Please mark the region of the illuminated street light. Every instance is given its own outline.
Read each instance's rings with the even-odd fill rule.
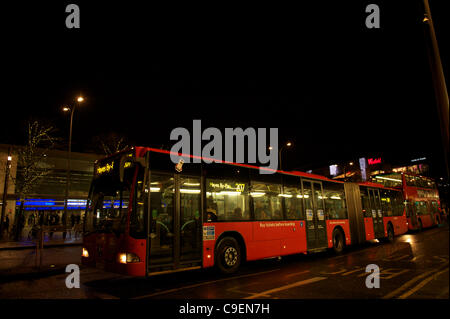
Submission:
[[[286,147],[291,147],[292,143],[290,142],[288,142],[280,148],[279,153],[279,169],[282,170],[282,165],[281,156],[282,150]]]
[[[70,124],[69,135],[68,154],[67,169],[66,186],[65,195],[64,210],[63,225],[65,225],[67,216],[67,207],[69,196],[70,179],[71,163],[71,149],[72,133],[73,115],[77,105],[75,104],[71,107],[65,106],[62,111],[69,112],[70,110]],[[76,100],[78,105],[80,107],[80,103],[84,101],[84,98],[82,96],[78,96]]]
[[[5,170],[5,176],[3,193],[2,204],[0,219],[0,239],[2,238],[3,232],[3,227],[4,219],[7,203],[8,184],[10,172],[12,157],[11,155],[12,151],[11,146],[8,151],[8,155]]]

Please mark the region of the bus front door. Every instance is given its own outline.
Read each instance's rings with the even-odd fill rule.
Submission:
[[[201,228],[201,201],[200,178],[188,177],[176,174],[158,174],[152,173],[150,180],[150,209],[149,250],[148,257],[149,273],[174,270],[201,264],[201,249],[202,245]]]
[[[321,250],[327,248],[327,237],[325,216],[324,209],[323,194],[321,182],[303,180],[302,182],[303,196],[305,205],[306,221],[305,220],[307,243],[307,248],[309,251],[314,250]]]
[[[381,202],[380,198],[379,191],[378,189],[368,189],[369,193],[371,208],[371,213],[373,221],[374,234],[375,238],[381,238],[385,237],[383,217],[383,215],[381,207]]]

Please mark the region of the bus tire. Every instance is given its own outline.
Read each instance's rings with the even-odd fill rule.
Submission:
[[[391,224],[388,225],[387,234],[387,242],[393,243],[395,238],[395,236],[393,228]]]
[[[343,233],[340,229],[336,228],[333,231],[332,235],[333,247],[335,254],[340,254],[343,252],[345,245],[345,238]]]
[[[220,272],[224,274],[231,274],[237,271],[240,265],[241,261],[241,249],[236,239],[232,237],[224,237],[219,243],[217,247],[216,256],[217,266]]]

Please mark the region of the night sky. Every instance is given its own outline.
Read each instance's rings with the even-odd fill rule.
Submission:
[[[169,148],[174,142],[169,141],[170,130],[180,126],[192,129],[192,119],[202,119],[202,127],[279,127],[280,142],[291,140],[296,146],[284,154],[283,166],[291,169],[324,165],[361,156],[380,156],[399,161],[425,156],[431,158],[434,174],[441,174],[443,167],[439,125],[425,42],[422,1],[388,1],[308,1],[313,3],[291,6],[272,3],[243,6],[239,3],[222,2],[214,4],[178,4],[170,2],[165,6],[143,6],[139,2],[62,1],[58,4],[45,1],[21,2],[2,7],[2,107],[3,113],[0,137],[0,143],[24,144],[25,123],[31,118],[44,118],[59,130],[55,134],[67,140],[69,119],[60,109],[81,93],[87,100],[74,114],[73,151],[91,151],[94,147],[93,138],[103,133],[113,132],[125,136],[131,144]],[[449,56],[444,40],[449,38],[449,25],[442,1],[430,0],[447,81]],[[81,10],[81,30],[65,29],[65,6],[70,3],[78,3]],[[379,4],[381,12],[381,29],[366,29],[365,24],[365,7],[370,3]]]

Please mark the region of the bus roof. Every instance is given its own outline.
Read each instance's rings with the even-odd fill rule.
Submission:
[[[136,156],[143,157],[146,151],[161,153],[171,155],[175,155],[184,157],[195,158],[203,160],[214,161],[219,163],[237,166],[249,168],[254,169],[258,169],[270,171],[274,173],[278,173],[287,175],[298,176],[314,179],[319,179],[325,181],[329,181],[337,183],[343,183],[343,182],[330,179],[324,176],[320,175],[303,172],[297,171],[291,171],[275,170],[270,168],[257,166],[255,165],[241,163],[237,163],[223,160],[219,160],[212,158],[187,154],[179,153],[161,149],[148,147],[136,147]]]

